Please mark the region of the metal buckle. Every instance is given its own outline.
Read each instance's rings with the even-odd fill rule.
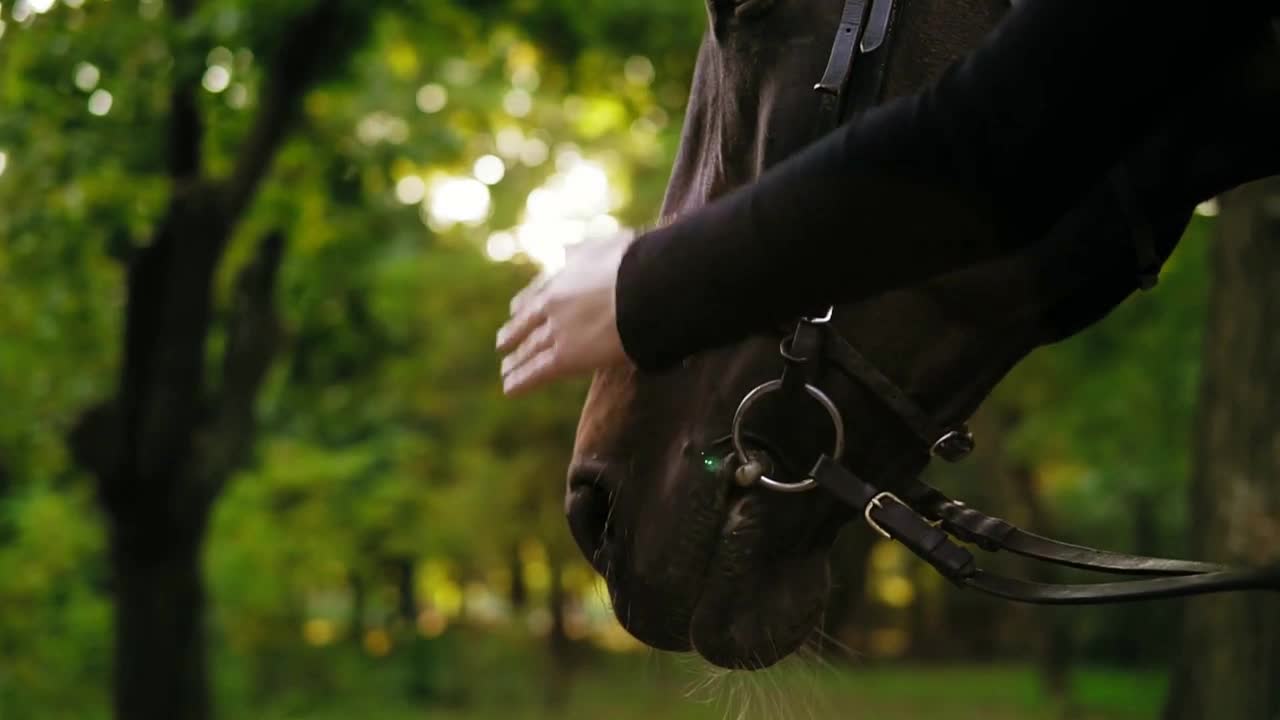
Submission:
[[[968,456],[975,446],[972,433],[966,429],[960,430],[952,429],[943,434],[930,448],[929,452],[931,456],[939,457],[949,462],[956,462]]]
[[[742,423],[747,410],[762,397],[781,388],[783,382],[779,379],[761,384],[748,393],[741,402],[733,418],[731,436],[735,451],[740,461],[745,463],[749,461],[750,456],[746,451],[742,436]],[[844,449],[844,432],[843,419],[836,405],[822,390],[811,384],[804,384],[805,391],[827,411],[835,430],[834,448],[831,456],[832,460],[840,460]],[[782,492],[803,492],[817,487],[817,482],[812,476],[799,482],[779,482],[762,473],[753,479],[766,488]]]
[[[864,517],[869,526],[885,538],[892,540],[892,536],[878,523],[871,517],[871,511],[873,507],[883,509],[882,499],[886,498],[891,499],[901,505],[906,505],[897,496],[890,492],[886,491],[882,491],[870,500],[864,509]]]

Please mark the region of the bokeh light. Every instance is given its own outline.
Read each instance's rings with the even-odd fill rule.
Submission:
[[[509,231],[499,231],[490,235],[486,245],[486,253],[490,259],[499,262],[504,262],[510,260],[515,256],[518,249],[516,239]]]
[[[94,65],[87,62],[82,62],[77,65],[74,74],[74,83],[78,89],[85,92],[89,92],[96,88],[100,79],[100,70]]]
[[[231,78],[231,74],[228,68],[222,65],[213,65],[208,67],[202,79],[202,86],[208,91],[212,93],[220,93],[228,88]]]
[[[434,114],[444,109],[448,101],[448,92],[442,85],[432,83],[421,86],[416,95],[416,104],[421,111],[427,114]]]
[[[643,56],[633,56],[626,61],[624,65],[624,77],[630,84],[646,86],[653,82],[655,75],[654,67],[651,61],[647,58]]]
[[[471,178],[448,177],[434,183],[428,190],[428,215],[433,227],[446,229],[456,224],[477,225],[483,222],[488,216],[491,209],[491,198],[489,188],[479,181]]]
[[[626,231],[611,213],[616,194],[610,183],[605,167],[596,161],[584,159],[576,146],[566,144],[558,149],[556,160],[557,171],[527,195],[521,223],[512,229],[491,233],[485,249],[489,259],[500,262],[510,260],[522,255],[540,266],[549,274],[562,268],[566,260],[566,248],[588,240],[610,238]]]
[[[237,109],[242,109],[248,105],[249,95],[248,89],[243,83],[234,83],[227,92],[227,102],[230,107]]]
[[[449,83],[456,86],[465,86],[474,83],[478,74],[478,69],[472,64],[460,58],[452,58],[444,62],[443,71],[444,79]]]
[[[514,117],[521,118],[526,117],[531,112],[533,104],[532,96],[526,91],[520,88],[514,88],[505,94],[503,100],[503,107],[506,113]]]
[[[426,185],[424,180],[420,177],[416,175],[410,175],[400,179],[397,183],[395,192],[398,200],[403,204],[411,205],[419,203],[426,197]]]
[[[537,89],[541,80],[540,76],[536,69],[530,66],[517,68],[512,74],[511,80],[513,85],[518,88],[531,92]]]
[[[210,66],[219,65],[229,67],[234,63],[235,59],[234,54],[226,47],[220,46],[211,50],[206,59],[206,64]]]
[[[486,185],[494,185],[502,180],[506,172],[505,164],[501,158],[491,154],[482,156],[476,160],[473,166],[473,173],[476,178]]]
[[[366,145],[374,145],[384,142],[395,144],[405,143],[409,137],[409,129],[408,124],[404,119],[383,111],[375,111],[363,117],[358,123],[356,129],[357,138]]]
[[[90,113],[96,116],[106,116],[110,111],[113,104],[113,97],[111,93],[104,89],[98,89],[93,92],[89,98],[88,103],[88,109]]]
[[[495,143],[499,154],[509,159],[518,159],[524,144],[524,136],[519,128],[512,127],[508,127],[499,130],[495,135]]]
[[[536,167],[546,162],[549,155],[549,148],[546,142],[538,138],[528,138],[522,142],[519,152],[519,156],[521,163],[529,167]]]

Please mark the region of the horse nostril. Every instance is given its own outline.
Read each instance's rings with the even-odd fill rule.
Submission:
[[[597,571],[604,575],[608,566],[607,559],[606,535],[610,511],[610,497],[608,492],[595,485],[571,483],[566,499],[566,515],[572,536],[587,560]]]

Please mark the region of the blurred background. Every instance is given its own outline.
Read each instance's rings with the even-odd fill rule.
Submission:
[[[821,638],[770,673],[730,674],[641,647],[614,622],[601,584],[574,547],[563,518],[562,481],[585,385],[573,382],[516,402],[501,399],[493,341],[512,294],[542,268],[556,269],[570,244],[652,224],[669,174],[706,9],[700,0],[4,0],[0,7],[0,718],[819,718],[1269,718],[1280,711],[1280,606],[1252,596],[1071,610],[1019,607],[957,590],[862,526],[848,527],[834,554],[837,581]],[[1048,535],[1128,551],[1261,563],[1280,536],[1280,357],[1276,345],[1280,190],[1273,181],[1203,204],[1158,286],[1067,343],[1036,352],[1005,381],[972,424],[981,443],[973,461],[935,470],[931,479],[955,496]],[[1001,556],[992,566],[1049,580],[1070,580]]]

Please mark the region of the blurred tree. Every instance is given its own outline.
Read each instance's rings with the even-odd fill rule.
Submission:
[[[278,344],[278,320],[274,307],[275,281],[285,244],[281,233],[266,234],[253,260],[240,272],[223,342],[220,373],[209,373],[207,344],[214,317],[214,278],[232,234],[252,203],[278,149],[295,128],[303,96],[320,77],[335,70],[362,39],[373,9],[366,4],[326,0],[292,4],[258,27],[255,49],[264,67],[261,103],[224,178],[210,172],[203,158],[205,121],[198,103],[205,53],[188,39],[202,35],[209,20],[191,0],[169,3],[175,48],[164,146],[152,155],[167,164],[168,201],[148,240],[127,252],[127,294],[120,378],[113,398],[88,410],[72,432],[71,445],[78,462],[98,478],[98,495],[107,513],[116,617],[115,712],[119,718],[204,718],[210,714],[203,626],[203,594],[199,563],[210,508],[234,469],[247,458],[254,436],[254,411],[258,391]]]
[[[1280,562],[1280,393],[1280,307],[1276,290],[1280,285],[1280,179],[1274,178],[1242,187],[1224,196],[1211,258],[1213,280],[1193,448],[1191,504],[1196,521],[1189,525],[1194,556],[1232,564],[1251,565]],[[1280,690],[1275,673],[1280,664],[1280,601],[1272,594],[1252,593],[1189,600],[1181,647],[1165,712],[1167,720],[1201,720],[1209,718],[1272,718],[1280,714]]]

